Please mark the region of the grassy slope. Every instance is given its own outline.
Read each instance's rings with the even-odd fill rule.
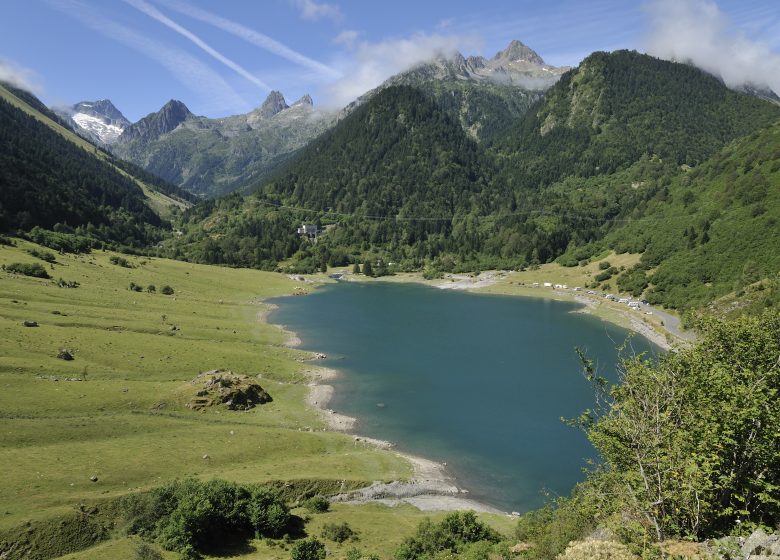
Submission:
[[[129,258],[136,268],[123,268],[109,263],[110,252],[87,255],[59,255],[50,275],[82,283],[78,289],[60,289],[52,281],[0,273],[0,460],[4,475],[0,481],[0,531],[27,521],[72,511],[74,506],[157,485],[162,481],[184,476],[221,477],[239,481],[255,481],[318,478],[365,480],[408,476],[409,466],[390,453],[354,446],[351,437],[324,431],[315,413],[304,406],[306,364],[296,361],[306,354],[283,346],[287,335],[275,327],[258,322],[258,313],[267,310],[257,299],[291,293],[297,283],[272,273],[211,267],[158,259]],[[182,405],[193,389],[188,381],[202,371],[221,367],[244,373],[262,373],[262,384],[275,400],[246,414],[214,410],[199,414]],[[35,246],[21,241],[17,247],[0,247],[0,264],[37,261],[24,251]],[[158,285],[157,295],[132,292],[126,288],[130,282]],[[73,349],[76,360],[67,363],[55,357],[59,348]],[[167,283],[175,288],[175,296],[159,295],[159,288]],[[37,320],[39,328],[23,328],[22,320]],[[85,375],[87,381],[66,381]],[[97,484],[89,481],[92,474],[99,476]]]
[[[169,217],[171,208],[176,207],[183,209],[190,207],[190,203],[171,197],[155,190],[147,184],[111,163],[107,155],[83,138],[67,128],[56,122],[16,96],[0,84],[0,97],[4,100],[33,117],[73,143],[85,150],[91,152],[100,159],[110,164],[119,173],[132,179],[143,191],[147,199],[147,204],[159,215],[164,218]]]

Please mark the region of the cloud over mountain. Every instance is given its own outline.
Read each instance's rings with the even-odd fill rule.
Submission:
[[[664,59],[691,63],[704,70],[721,77],[729,87],[738,87],[744,85],[767,86],[776,92],[780,91],[780,55],[772,52],[770,45],[750,38],[722,13],[715,3],[707,0],[654,0],[645,6],[646,13],[650,16],[652,27],[646,43],[647,53]]]

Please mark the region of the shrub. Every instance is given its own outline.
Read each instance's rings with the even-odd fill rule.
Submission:
[[[563,553],[556,558],[559,560],[639,560],[639,557],[635,556],[625,545],[615,542],[607,541],[584,540],[586,541],[575,541],[570,544]]]
[[[147,286],[147,292],[151,294],[156,292],[156,286],[152,284],[151,284]]]
[[[121,506],[127,531],[154,538],[166,549],[178,552],[185,557],[194,557],[207,546],[213,548],[215,544],[238,538],[248,538],[252,536],[279,536],[289,527],[291,518],[287,507],[276,492],[268,488],[255,486],[244,486],[221,480],[203,482],[190,479],[173,482],[144,494],[129,496],[122,500]]]
[[[40,259],[48,263],[56,263],[56,257],[53,253],[46,251],[40,251],[36,249],[31,249],[26,251],[32,256]]]
[[[11,263],[2,267],[8,272],[21,274],[27,276],[47,279],[51,277],[40,263]]]
[[[139,285],[134,282],[130,282],[128,289],[135,292],[139,292],[143,291],[143,286]]]
[[[30,240],[36,243],[58,251],[70,253],[89,253],[92,248],[96,246],[97,242],[90,238],[67,232],[60,232],[45,230],[36,226],[26,235]]]
[[[355,531],[346,522],[340,523],[342,524],[326,523],[323,527],[322,536],[335,542],[341,543],[351,538],[356,536]]]
[[[135,268],[126,258],[116,255],[112,255],[109,260],[113,264],[126,268]]]
[[[486,541],[494,543],[500,540],[498,533],[478,520],[473,511],[449,513],[439,524],[435,524],[429,519],[424,520],[418,527],[416,534],[406,539],[396,551],[395,556],[396,560],[415,560],[421,557],[430,557],[443,551],[449,551],[456,554],[460,552],[466,544],[482,541]]]
[[[314,537],[311,537],[297,542],[293,547],[291,553],[291,560],[323,560],[326,556],[326,552],[324,544]]]
[[[320,495],[316,495],[311,497],[304,501],[303,506],[309,511],[313,513],[320,513],[328,511],[330,504],[328,500],[324,496]]]
[[[171,286],[167,285],[166,285],[161,288],[161,293],[164,295],[172,295],[174,294],[174,290]]]
[[[57,286],[61,288],[78,288],[80,285],[80,283],[76,281],[67,281],[61,278],[60,277],[57,281]]]
[[[598,264],[600,270],[606,270],[610,268],[611,266],[611,264],[607,261],[603,261]]]
[[[134,553],[134,560],[163,560],[162,554],[154,547],[148,543],[141,541],[136,547]]]

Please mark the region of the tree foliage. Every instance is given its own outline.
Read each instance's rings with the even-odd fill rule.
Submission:
[[[156,539],[165,549],[179,552],[186,557],[197,557],[202,552],[232,539],[256,536],[280,536],[289,529],[291,518],[288,507],[274,490],[259,486],[245,486],[221,480],[203,482],[192,479],[173,482],[144,494],[127,496],[123,500],[122,505],[129,533],[136,533]]]
[[[500,542],[500,537],[497,532],[478,520],[473,511],[449,513],[440,523],[433,523],[429,518],[420,523],[415,534],[405,540],[395,553],[396,560],[415,560],[432,559],[443,553],[449,553],[456,554],[462,552],[467,545],[484,541],[495,543]]]
[[[139,247],[161,239],[163,222],[145,203],[145,197],[140,187],[131,179],[97,156],[98,148],[92,153],[75,144],[42,122],[6,101],[0,98],[0,230],[17,230],[28,231],[35,226],[52,230],[59,223],[71,228],[82,228],[80,232],[98,240]]]
[[[584,417],[588,434],[613,474],[620,478],[626,497],[626,507],[634,512],[651,535],[659,540],[672,536],[699,538],[727,534],[737,523],[774,526],[780,521],[780,411],[776,404],[780,383],[780,313],[768,312],[756,317],[722,323],[713,319],[702,320],[698,326],[702,338],[693,347],[665,355],[656,364],[640,356],[623,361],[618,385],[608,387],[594,376],[590,366],[585,370],[599,392],[600,407]]]

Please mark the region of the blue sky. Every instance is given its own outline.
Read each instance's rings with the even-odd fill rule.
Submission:
[[[730,81],[765,79],[770,86],[780,77],[780,7],[775,0],[651,0],[646,2],[625,0],[541,0],[427,1],[267,0],[245,1],[166,0],[4,0],[0,32],[0,77],[25,83],[48,104],[67,104],[108,97],[131,120],[136,120],[173,98],[183,100],[193,112],[213,117],[245,112],[260,104],[272,88],[282,91],[289,103],[309,92],[318,104],[340,106],[397,72],[437,52],[457,49],[466,54],[494,55],[513,39],[522,40],[552,65],[575,65],[591,51],[633,48],[668,58],[689,59]]]

